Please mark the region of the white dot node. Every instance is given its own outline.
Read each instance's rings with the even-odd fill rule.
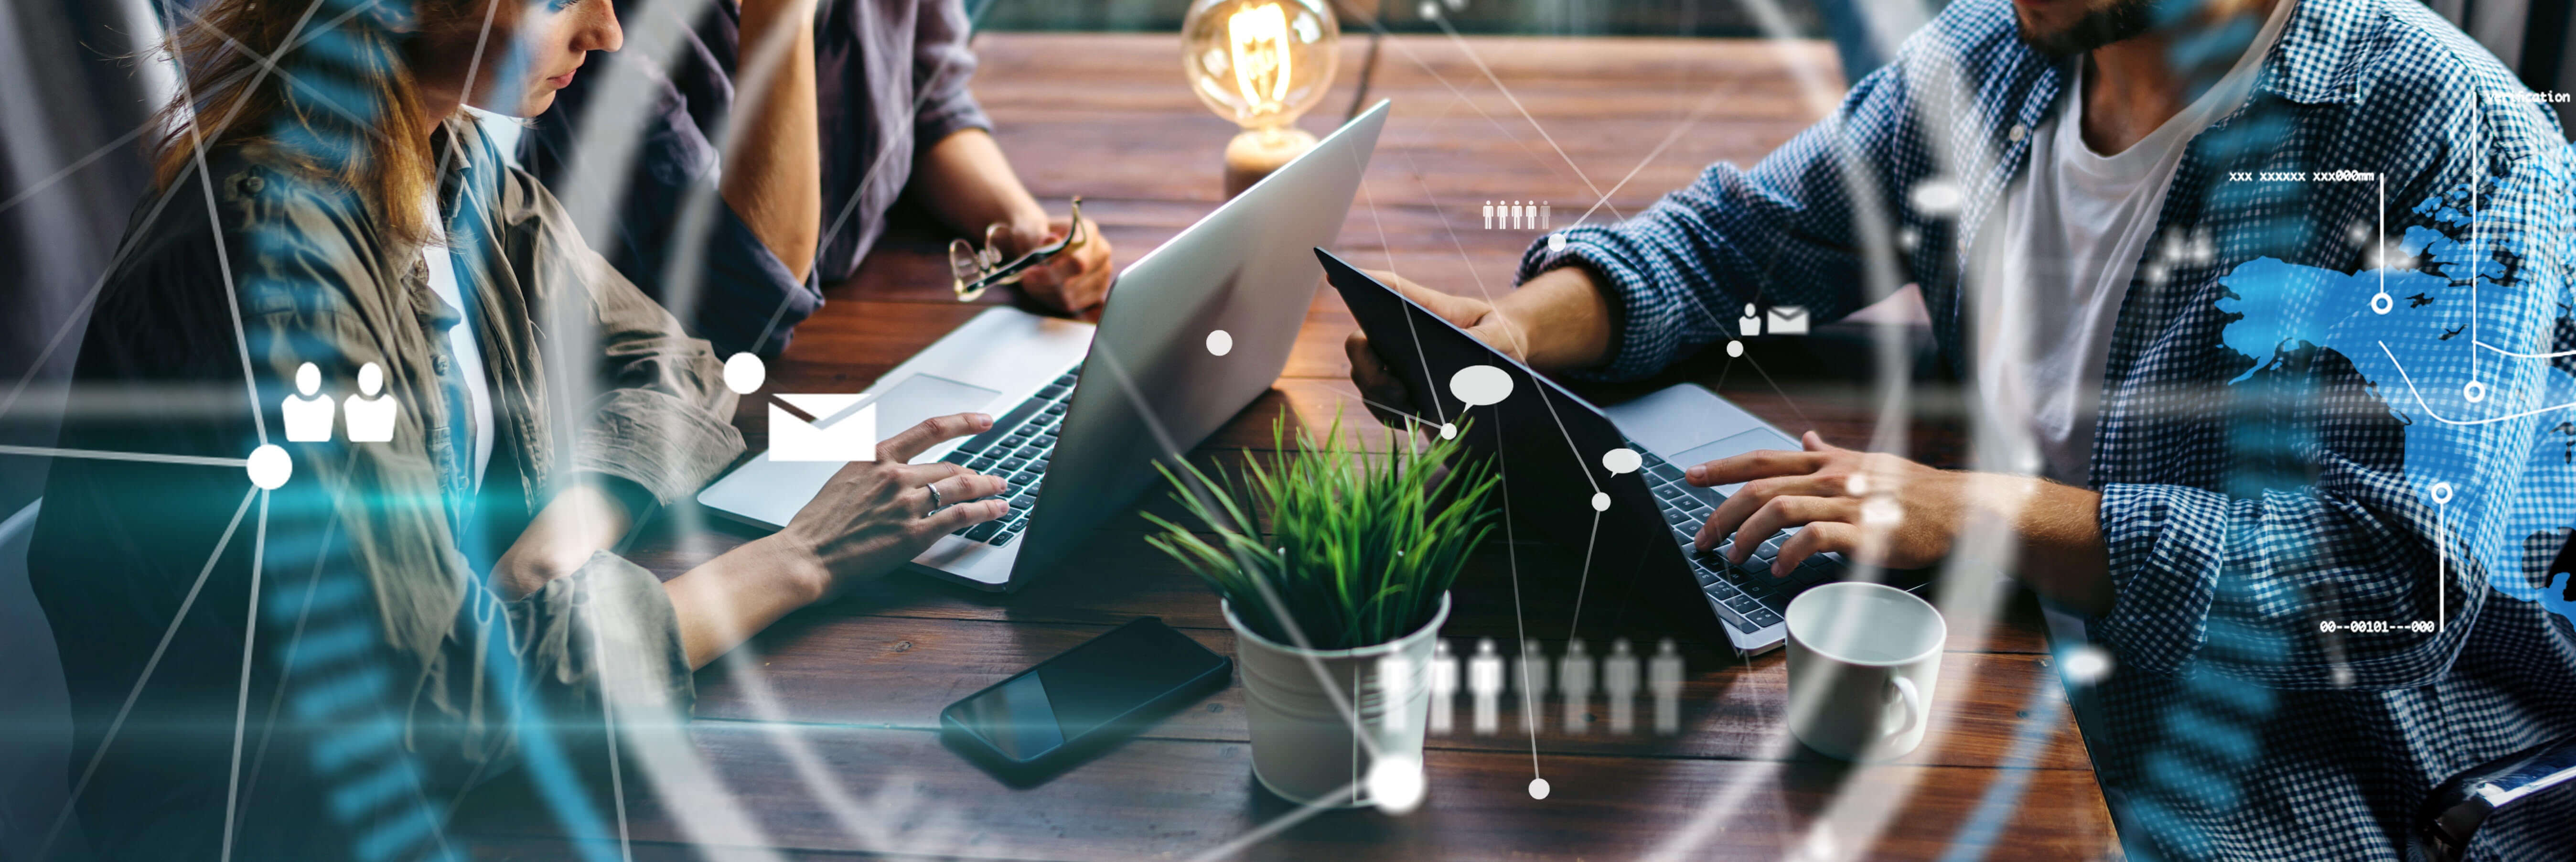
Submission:
[[[1534,778],[1529,784],[1528,789],[1529,795],[1535,800],[1544,800],[1549,796],[1551,789],[1549,782],[1542,778]]]
[[[2383,315],[2390,313],[2393,309],[2393,297],[2385,291],[2381,291],[2373,296],[2369,304],[2373,312]]]
[[[1962,195],[1957,185],[1945,179],[1936,178],[1919,183],[1910,190],[1908,197],[1909,203],[1917,210],[1927,215],[1937,216],[1948,215],[1957,212],[1962,202]]]
[[[1457,435],[1457,426],[1453,423],[1443,423],[1440,429],[1440,434],[1443,439],[1454,439]]]
[[[283,448],[273,444],[266,444],[256,448],[247,459],[246,470],[250,479],[256,487],[265,490],[274,490],[284,485],[292,475],[293,469],[292,461]]]
[[[1212,355],[1221,357],[1226,355],[1230,352],[1233,345],[1233,340],[1229,332],[1220,329],[1210,331],[1206,339],[1206,348]]]
[[[1618,448],[1606,452],[1602,457],[1601,462],[1604,468],[1615,475],[1633,472],[1640,468],[1642,461],[1640,454],[1628,448]]]
[[[749,394],[756,391],[765,383],[766,370],[764,361],[756,355],[748,352],[739,352],[728,358],[723,366],[723,379],[728,389],[738,394]]]
[[[1411,755],[1392,754],[1375,760],[1366,777],[1366,785],[1372,800],[1377,807],[1388,814],[1406,814],[1419,806],[1425,796],[1426,784],[1420,759]]]
[[[1417,8],[1420,17],[1427,20],[1439,19],[1441,12],[1438,3],[1433,0],[1424,0]]]
[[[2088,644],[2073,648],[2064,655],[2061,661],[2062,674],[2068,682],[2078,685],[2090,685],[2107,676],[2113,665],[2113,660],[2107,651],[2098,646]]]
[[[1863,523],[1875,527],[1893,527],[1903,519],[1903,508],[1891,497],[1880,496],[1871,499],[1863,504],[1860,512]]]
[[[1739,340],[1734,340],[1730,339],[1726,346],[1726,352],[1729,357],[1734,358],[1740,358],[1744,352],[1744,344]]]
[[[2447,504],[2455,494],[2452,487],[2448,482],[2436,482],[2431,488],[2431,496],[2437,504]]]
[[[1597,511],[1605,511],[1611,506],[1611,497],[1605,492],[1596,492],[1591,499],[1591,505]]]
[[[2470,403],[2482,402],[2487,394],[2487,387],[2481,382],[2472,381],[2463,388],[2463,398]]]
[[[1864,473],[1855,473],[1846,477],[1846,495],[1860,497],[1868,495],[1870,486],[1868,475]]]

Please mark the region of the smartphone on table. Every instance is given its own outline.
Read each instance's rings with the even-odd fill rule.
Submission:
[[[945,740],[1010,779],[1024,780],[1053,773],[1116,739],[1129,735],[1174,709],[1229,684],[1233,663],[1153,617],[1134,620],[946,707],[939,718]]]

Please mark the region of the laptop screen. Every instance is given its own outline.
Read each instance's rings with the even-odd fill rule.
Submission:
[[[1502,490],[1514,520],[1540,530],[1547,539],[1579,554],[1588,552],[1593,600],[1607,606],[1624,599],[1637,582],[1696,589],[1677,545],[1660,516],[1657,503],[1638,473],[1612,474],[1603,464],[1603,454],[1627,444],[1620,431],[1597,407],[1517,361],[1497,351],[1328,252],[1316,248],[1327,275],[1382,358],[1408,390],[1419,419],[1434,429],[1445,423],[1459,426],[1467,451],[1495,457],[1503,475]],[[1509,394],[1492,404],[1470,405],[1453,393],[1449,381],[1461,370],[1480,365],[1497,369],[1511,382]],[[1609,508],[1596,510],[1595,495],[1608,495]]]

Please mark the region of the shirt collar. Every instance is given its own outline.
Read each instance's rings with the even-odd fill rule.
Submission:
[[[2348,104],[2356,102],[2361,63],[2372,33],[2382,25],[2383,16],[2372,14],[2378,5],[2374,0],[2280,0],[2296,3],[2291,17],[2265,65],[2255,89],[2303,104]]]

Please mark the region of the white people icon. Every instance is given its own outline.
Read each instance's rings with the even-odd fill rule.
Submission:
[[[301,365],[296,372],[295,383],[299,394],[291,394],[282,400],[281,409],[286,439],[291,442],[327,442],[332,439],[336,405],[331,397],[319,395],[321,372],[316,364],[308,362]]]
[[[384,387],[383,371],[378,364],[369,361],[360,370],[358,376],[360,395],[350,395],[343,402],[350,442],[388,442],[392,439],[400,404],[389,394],[381,394]]]
[[[1487,737],[1498,732],[1497,708],[1504,685],[1504,659],[1497,653],[1493,639],[1485,638],[1478,642],[1476,653],[1468,659],[1468,688],[1472,697],[1474,733]]]

